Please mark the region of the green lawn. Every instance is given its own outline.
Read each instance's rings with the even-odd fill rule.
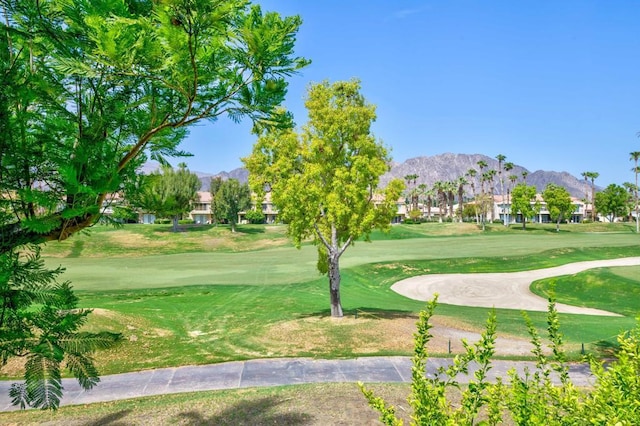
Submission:
[[[373,233],[373,243],[359,242],[347,250],[342,260],[342,299],[345,315],[343,322],[329,319],[328,282],[315,271],[316,251],[310,244],[296,250],[286,239],[283,227],[244,227],[244,231],[233,235],[226,228],[204,227],[174,234],[162,227],[127,226],[122,229],[96,228],[91,237],[76,237],[60,244],[50,243],[45,250],[47,265],[64,265],[68,271],[63,277],[73,283],[82,307],[95,308],[89,328],[121,331],[127,340],[117,348],[99,355],[100,372],[104,374],[168,366],[207,363],[249,358],[291,356],[342,357],[411,353],[413,326],[423,303],[406,299],[390,290],[391,285],[402,278],[425,273],[515,271],[548,267],[577,261],[632,256],[640,254],[640,237],[621,228],[615,233],[608,227],[596,232],[578,232],[574,229],[557,233],[549,226],[532,227],[527,232],[498,225],[490,227],[490,232],[480,234],[474,224],[432,224],[394,226],[390,234]],[[632,311],[620,302],[617,310],[627,315],[619,318],[561,315],[567,342],[575,355],[583,342],[589,348],[602,341],[613,342],[616,334],[634,325]],[[486,319],[488,309],[441,305],[436,312],[449,323],[457,323],[467,330],[480,330]],[[519,311],[498,309],[499,332],[524,337],[525,329]],[[543,334],[545,327],[545,313],[529,313]],[[140,252],[145,239],[156,242],[153,250]],[[68,250],[81,242],[83,250]]]

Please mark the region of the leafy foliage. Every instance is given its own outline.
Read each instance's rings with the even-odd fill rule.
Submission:
[[[180,163],[177,171],[169,166],[163,166],[160,172],[154,172],[147,176],[139,176],[139,188],[135,188],[130,198],[131,203],[147,212],[155,213],[159,216],[172,218],[174,232],[176,232],[179,221],[183,215],[191,210],[193,202],[197,200],[197,192],[200,188],[201,183],[197,175],[188,170],[185,163]]]
[[[224,218],[231,226],[232,232],[235,232],[235,227],[238,221],[238,213],[251,207],[251,193],[248,184],[242,184],[236,179],[229,179],[222,182],[215,195],[215,216],[219,218]]]
[[[527,219],[532,217],[539,211],[540,207],[539,203],[536,199],[536,187],[527,185],[524,183],[520,183],[515,186],[512,192],[511,199],[512,206],[511,210],[515,213],[520,213],[522,219],[523,229],[525,229]]]
[[[509,381],[507,386],[500,377],[490,384],[486,379],[491,363],[495,341],[495,313],[490,313],[485,330],[476,344],[470,345],[463,341],[467,353],[456,356],[448,368],[441,367],[433,378],[428,378],[426,369],[427,357],[426,346],[431,338],[429,321],[435,311],[437,295],[421,313],[417,325],[413,360],[411,393],[409,402],[413,410],[412,425],[498,424],[508,420],[518,424],[570,425],[600,425],[605,424],[628,425],[638,424],[640,417],[640,318],[635,329],[617,336],[620,347],[617,359],[607,365],[589,357],[592,372],[597,380],[592,388],[586,391],[577,389],[569,378],[569,369],[563,349],[563,340],[554,299],[550,297],[547,319],[550,356],[545,354],[542,341],[530,319],[523,313],[533,346],[532,353],[537,361],[535,371],[526,369],[522,375],[513,370],[508,372]],[[360,384],[361,389],[370,406],[381,413],[380,420],[387,425],[401,425],[402,421],[396,418],[394,408]],[[461,403],[455,405],[448,399],[446,388],[460,388],[455,376],[468,373],[468,367],[472,362],[476,367],[472,378],[462,393]]]
[[[559,223],[568,216],[570,216],[574,209],[570,195],[566,188],[560,186],[549,182],[542,194],[548,210],[552,219],[556,221],[556,230],[559,231]]]
[[[613,222],[616,217],[620,217],[626,215],[630,211],[631,203],[629,195],[623,186],[615,184],[610,184],[602,191],[595,194],[595,208],[601,213],[607,216],[609,222]]]
[[[332,316],[342,316],[339,294],[340,279],[339,258],[351,243],[360,238],[366,240],[373,228],[388,229],[396,210],[396,203],[404,187],[403,181],[393,180],[383,192],[378,189],[379,177],[388,170],[390,161],[386,148],[371,135],[370,128],[376,117],[374,106],[367,103],[361,93],[359,81],[324,83],[310,86],[305,104],[310,118],[299,134],[292,130],[265,133],[258,140],[250,157],[244,159],[252,188],[261,198],[267,187],[271,190],[272,200],[279,212],[279,218],[288,224],[289,234],[298,247],[305,239],[311,237],[318,248],[318,270],[329,275]]]
[[[278,108],[286,95],[287,78],[309,62],[294,55],[295,36],[301,23],[300,17],[282,17],[275,13],[267,13],[243,0],[196,1],[168,0],[160,2],[148,0],[47,0],[41,1],[15,0],[2,2],[3,12],[0,35],[0,170],[2,211],[7,213],[0,225],[0,253],[25,243],[65,238],[97,221],[107,194],[122,190],[133,179],[136,170],[148,157],[164,163],[166,157],[186,154],[177,148],[191,124],[226,116],[235,121],[251,119],[256,130],[291,125],[291,115]]]
[[[62,395],[61,367],[64,363],[84,389],[89,389],[100,381],[91,356],[95,350],[113,346],[120,339],[120,335],[111,333],[88,333],[80,330],[91,310],[77,309],[77,300],[68,282],[58,283],[56,278],[62,273],[62,269],[48,270],[39,255],[39,247],[32,245],[26,255],[13,252],[0,254],[0,293],[2,297],[0,319],[0,361],[3,365],[12,357],[26,357],[24,383],[12,385],[10,393],[13,402],[23,408],[27,406],[52,409],[58,408]]]

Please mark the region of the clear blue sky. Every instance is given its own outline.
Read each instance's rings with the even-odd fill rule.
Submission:
[[[360,78],[366,99],[377,106],[378,119],[372,131],[390,148],[394,161],[401,162],[409,158],[451,152],[495,156],[503,153],[509,160],[532,171],[539,170],[567,171],[579,178],[582,171],[600,172],[597,185],[634,181],[629,153],[640,148],[640,1],[466,1],[263,0],[258,2],[265,9],[286,15],[299,14],[304,21],[298,36],[297,54],[314,62],[291,80],[286,105],[294,114],[297,125],[305,122],[304,96],[308,83]],[[239,158],[249,154],[254,140],[249,123],[235,124],[224,120],[194,128],[182,147],[195,155],[185,160],[191,170],[214,173],[243,166]]]

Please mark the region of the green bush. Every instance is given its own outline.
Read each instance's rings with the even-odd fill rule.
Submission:
[[[154,224],[160,224],[162,225],[167,224],[171,224],[173,220],[164,218],[158,218],[160,219],[155,219]]]
[[[246,212],[245,217],[251,224],[262,224],[265,222],[265,218],[264,214],[260,211],[256,210],[250,210]]]
[[[427,344],[431,338],[429,320],[433,315],[437,302],[437,295],[420,314],[415,335],[411,391],[408,401],[413,411],[412,425],[500,424],[504,421],[527,425],[640,425],[640,318],[636,328],[618,336],[620,349],[616,360],[606,366],[592,357],[587,358],[596,381],[589,390],[578,390],[570,380],[554,298],[550,299],[547,321],[549,346],[553,354],[549,357],[544,354],[541,340],[532,322],[523,314],[533,346],[532,352],[536,360],[536,371],[526,370],[522,377],[513,369],[508,374],[508,382],[499,377],[492,384],[486,380],[495,346],[496,315],[492,310],[479,341],[472,345],[462,340],[466,352],[455,357],[448,368],[441,367],[433,379],[426,375]],[[360,387],[370,406],[381,413],[380,420],[387,425],[402,425],[402,421],[395,416],[395,409],[360,383]],[[452,403],[446,391],[451,388],[462,389],[455,377],[461,373],[467,374],[472,362],[476,369],[466,389],[460,391],[460,402]],[[553,383],[555,377],[560,384]]]
[[[194,220],[190,219],[181,219],[177,222],[181,225],[185,225],[194,224]]]

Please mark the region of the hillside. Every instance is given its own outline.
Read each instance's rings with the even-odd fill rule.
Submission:
[[[478,170],[477,161],[484,160],[487,164],[489,169],[497,169],[498,161],[494,158],[479,154],[461,154],[446,153],[438,155],[417,157],[409,159],[402,163],[392,163],[391,170],[381,177],[381,186],[385,185],[393,178],[403,179],[407,175],[415,174],[419,176],[415,184],[426,184],[429,188],[437,181],[443,181],[454,180],[463,175],[471,168]],[[506,173],[504,177],[506,184],[509,175],[514,174],[521,181],[523,172],[527,173],[526,181],[530,185],[535,185],[540,193],[548,183],[554,183],[564,187],[574,196],[580,198],[584,197],[587,186],[584,181],[566,172],[550,171],[539,170],[532,172],[521,166],[515,165],[514,169]],[[196,172],[201,180],[203,191],[208,191],[210,179],[220,175],[223,179],[234,178],[246,183],[248,176],[246,169],[239,168],[228,172],[222,172],[215,174]],[[497,183],[497,189],[499,192],[499,184]]]

